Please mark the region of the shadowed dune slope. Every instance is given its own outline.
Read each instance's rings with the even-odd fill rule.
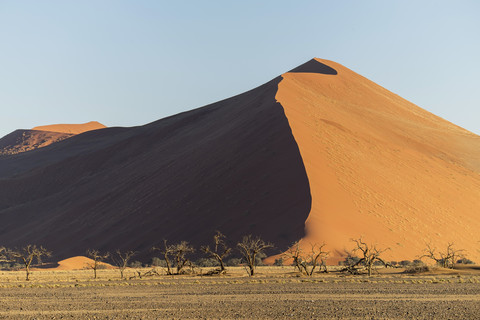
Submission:
[[[389,249],[384,256],[393,259],[416,259],[428,241],[435,246],[446,246],[448,242],[454,242],[457,248],[464,248],[467,256],[479,263],[480,256],[480,137],[431,114],[346,68],[331,61],[317,59],[310,61],[301,71],[283,74],[276,97],[284,109],[304,162],[310,184],[312,199],[312,208],[306,223],[307,238],[302,242],[326,242],[334,259],[338,260],[346,248],[351,248],[350,238],[364,237],[367,241]],[[321,72],[325,65],[337,72]]]
[[[210,243],[215,230],[221,230],[232,242],[247,234],[259,235],[283,249],[295,240],[304,236],[304,223],[310,211],[311,199],[308,181],[302,160],[281,105],[274,100],[280,77],[264,85],[241,95],[198,109],[160,120],[144,126],[131,128],[110,128],[88,132],[31,152],[0,158],[0,244],[8,246],[17,246],[28,243],[41,244],[53,251],[54,260],[83,254],[88,247],[102,250],[127,249],[141,251],[137,258],[147,255],[151,256],[150,248],[168,239],[170,243],[185,240],[197,245]]]

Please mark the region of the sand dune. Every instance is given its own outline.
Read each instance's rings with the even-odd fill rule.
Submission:
[[[306,222],[307,237],[305,241],[326,242],[336,258],[349,246],[349,238],[363,236],[367,241],[391,248],[386,255],[393,259],[415,259],[428,241],[438,246],[446,246],[448,242],[454,242],[458,248],[465,248],[467,255],[480,261],[479,240],[480,216],[478,210],[480,206],[480,137],[429,113],[346,68],[334,62],[317,59],[314,63],[327,65],[337,71],[337,75],[321,73],[286,73],[282,77],[276,97],[284,108],[306,168],[312,195],[312,209]]]
[[[232,246],[243,235],[251,233],[276,243],[278,253],[299,238],[305,246],[310,242],[326,242],[331,253],[331,262],[338,261],[351,245],[350,238],[363,236],[366,241],[390,248],[385,257],[393,260],[416,259],[427,241],[438,247],[452,241],[473,260],[480,261],[479,241],[480,217],[480,137],[429,113],[337,63],[316,58],[251,91],[213,104],[138,127],[94,130],[27,153],[0,157],[0,214],[3,220],[0,244],[8,246],[36,243],[46,246],[59,259],[82,254],[88,247],[108,251],[119,248],[139,251],[138,259],[148,259],[152,254],[150,248],[161,243],[164,238],[172,242],[187,240],[198,246],[209,242],[215,229],[226,233]]]
[[[66,139],[78,134],[93,130],[105,128],[105,126],[97,122],[92,121],[84,124],[60,124],[36,127],[30,130],[17,130],[0,139],[0,155],[12,155],[45,147],[52,144]]]
[[[58,142],[73,136],[73,134],[69,134],[56,132],[43,131],[29,130],[17,130],[0,139],[0,155],[11,155],[24,152],[33,150],[47,146],[53,143]]]
[[[53,267],[48,270],[76,270],[91,269],[94,264],[94,260],[91,259],[84,256],[77,256],[69,258],[57,262],[57,266]],[[116,268],[108,263],[101,262],[97,262],[101,267],[99,268],[106,268],[111,269]]]
[[[95,121],[91,121],[83,124],[60,124],[41,126],[34,127],[32,130],[43,131],[56,132],[72,134],[78,134],[89,131],[94,130],[106,128],[103,124]]]

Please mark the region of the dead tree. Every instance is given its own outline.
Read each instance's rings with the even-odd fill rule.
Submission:
[[[85,252],[89,258],[93,260],[93,264],[89,265],[89,266],[94,272],[94,279],[97,279],[97,269],[98,269],[101,262],[109,257],[110,255],[108,252],[103,254],[101,254],[98,250],[94,249],[89,249]]]
[[[135,252],[133,251],[129,251],[123,252],[119,250],[116,250],[116,254],[112,256],[112,261],[113,259],[114,263],[118,268],[120,272],[121,278],[122,279],[124,279],[124,272],[127,267],[130,260],[135,254]]]
[[[315,270],[318,266],[321,268],[323,267],[325,272],[329,272],[326,266],[326,260],[328,256],[329,252],[323,250],[325,244],[318,245],[310,243],[311,248],[310,251],[306,252],[301,248],[297,240],[284,254],[285,256],[293,260],[294,270],[298,269],[299,272],[304,273],[309,276],[312,276]]]
[[[299,273],[303,271],[301,264],[303,253],[298,241],[297,241],[292,244],[292,245],[283,255],[288,259],[292,259],[294,270],[298,269]]]
[[[359,252],[361,255],[359,260],[344,268],[342,271],[347,271],[353,273],[358,273],[359,266],[363,266],[367,271],[369,276],[371,276],[373,267],[375,262],[377,261],[381,262],[385,267],[389,265],[379,256],[384,252],[389,249],[378,249],[375,245],[371,244],[370,245],[363,241],[361,237],[358,239],[351,239],[351,241],[355,243],[356,247],[351,252],[355,253]]]
[[[185,241],[183,241],[173,246],[174,251],[175,263],[176,261],[177,274],[181,274],[183,267],[191,263],[187,256],[189,253],[192,253],[196,250]]]
[[[437,252],[436,248],[432,248],[431,244],[427,243],[424,250],[424,254],[419,257],[421,259],[425,257],[435,261],[436,263],[444,268],[453,268],[456,260],[460,257],[463,257],[463,249],[458,250],[454,248],[454,244],[449,242],[445,251],[439,251]]]
[[[214,247],[213,251],[209,246],[201,246],[201,250],[205,253],[211,258],[216,259],[219,264],[220,270],[219,268],[218,273],[224,273],[226,270],[223,259],[229,255],[232,249],[226,246],[225,239],[226,238],[221,232],[217,231],[213,238],[214,242]]]
[[[320,245],[316,244],[311,244],[311,250],[304,256],[302,256],[302,260],[300,264],[303,269],[308,276],[312,276],[317,266],[323,267],[326,273],[328,271],[326,265],[326,260],[328,256],[329,252],[323,250],[325,245],[324,243]]]
[[[34,260],[37,259],[37,263],[41,262],[41,257],[47,257],[51,256],[51,252],[47,251],[43,246],[38,247],[35,245],[28,245],[18,250],[14,250],[10,252],[10,256],[14,259],[21,261],[25,268],[26,274],[26,281],[30,281],[30,269]]]
[[[173,273],[171,265],[171,258],[175,251],[175,246],[173,245],[169,245],[167,244],[167,240],[164,239],[163,248],[153,247],[153,250],[157,250],[161,252],[164,258],[166,264],[167,270],[167,275],[173,275]]]
[[[273,244],[267,243],[258,237],[254,238],[251,234],[246,236],[244,236],[241,242],[237,243],[237,247],[240,252],[247,263],[248,271],[249,276],[253,276],[255,271],[256,263],[256,257],[264,251],[269,248],[273,248]]]

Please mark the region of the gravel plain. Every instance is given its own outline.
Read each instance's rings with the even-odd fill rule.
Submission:
[[[274,268],[267,268],[254,277],[247,277],[239,271],[220,277],[178,276],[172,277],[158,276],[139,279],[123,280],[115,279],[116,274],[106,270],[100,274],[100,279],[92,280],[88,278],[90,274],[85,271],[54,273],[35,272],[33,281],[27,282],[21,280],[21,274],[0,275],[0,319],[285,319],[289,318],[310,319],[480,319],[480,275],[406,275],[346,276],[335,274],[320,274],[313,277],[300,277],[294,273],[270,272]],[[70,280],[73,275],[76,280]]]

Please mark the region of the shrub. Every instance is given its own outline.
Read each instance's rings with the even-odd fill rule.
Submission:
[[[202,258],[198,260],[197,260],[195,264],[200,267],[214,267],[218,266],[218,263],[216,259],[212,258]]]
[[[142,262],[138,261],[133,261],[130,263],[130,267],[135,268],[141,268],[143,266]]]
[[[151,260],[151,266],[156,267],[166,267],[166,262],[162,259],[158,257],[153,257]]]
[[[399,265],[403,267],[407,267],[412,265],[413,264],[412,261],[408,260],[403,260],[399,262]]]
[[[242,264],[242,259],[240,258],[232,258],[228,260],[227,263],[228,266],[238,266]]]
[[[279,259],[275,259],[275,261],[273,265],[276,266],[283,266],[283,262],[284,262],[282,258],[277,258]]]
[[[413,274],[422,273],[427,272],[431,270],[430,267],[429,267],[425,265],[412,265],[408,267],[407,267],[404,273]]]
[[[475,264],[475,262],[473,262],[473,261],[466,258],[464,258],[457,260],[457,262],[455,263],[460,264]]]

